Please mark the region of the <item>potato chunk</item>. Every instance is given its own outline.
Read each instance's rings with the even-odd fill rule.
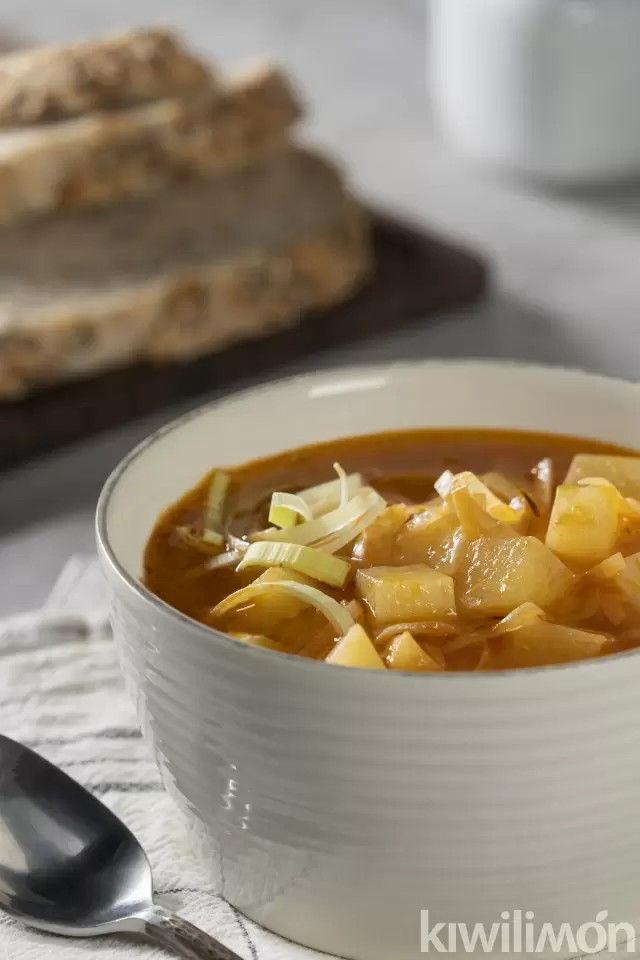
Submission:
[[[559,664],[587,659],[599,656],[610,642],[606,636],[588,631],[551,623],[539,618],[530,623],[504,635],[497,640],[484,669],[506,669]]]
[[[610,486],[592,486],[562,485],[557,488],[546,537],[546,545],[566,563],[574,564],[585,569],[603,561],[613,553],[620,534],[620,496],[616,489]]]
[[[506,615],[522,604],[532,602],[546,611],[562,596],[574,579],[574,575],[567,568],[546,546],[534,537],[517,537],[505,540],[482,538],[469,544],[457,580],[457,601],[470,613],[489,617]]]
[[[529,518],[529,508],[525,498],[521,496],[516,497],[508,504],[504,502],[484,483],[472,472],[467,471],[454,475],[447,469],[435,483],[436,490],[446,502],[450,502],[452,494],[458,490],[465,489],[494,520],[513,527],[518,533],[525,533]]]
[[[596,578],[608,591],[608,603],[605,601],[609,614],[615,614],[609,617],[614,622],[622,622],[630,612],[640,610],[640,552],[631,556],[624,558],[619,554],[612,557],[589,572],[591,578]],[[627,601],[622,607],[619,602],[620,599]],[[610,574],[607,570],[607,563],[611,566]],[[617,598],[619,607],[611,606],[616,603]]]
[[[385,658],[388,668],[394,670],[436,672],[442,670],[442,666],[427,652],[420,647],[410,632],[406,631],[396,637],[389,646]]]
[[[457,560],[464,543],[464,535],[455,510],[449,505],[443,504],[437,509],[430,508],[412,517],[396,537],[396,562],[407,565],[425,563],[434,569],[450,576],[454,573]]]
[[[575,456],[570,466],[565,480],[565,484],[576,484],[579,480],[597,477],[610,481],[624,497],[640,498],[640,457],[631,457],[585,454],[580,454]]]
[[[326,659],[327,663],[349,667],[375,669],[386,669],[384,663],[367,633],[360,625],[356,623],[336,645]]]
[[[370,524],[356,542],[353,549],[353,556],[361,560],[368,565],[394,564],[396,555],[396,540],[400,531],[416,510],[403,504],[396,504],[386,508],[374,522]]]
[[[356,587],[359,594],[367,603],[377,625],[390,623],[447,618],[455,614],[454,587],[452,578],[425,565],[414,565],[402,567],[377,567],[359,571],[356,577]]]

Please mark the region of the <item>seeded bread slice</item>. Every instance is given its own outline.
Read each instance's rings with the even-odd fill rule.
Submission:
[[[281,145],[301,112],[299,101],[287,78],[276,67],[265,65],[231,79],[216,92],[208,91],[190,99],[170,99],[122,111],[105,112],[53,125],[0,134],[0,223],[5,224],[32,216],[157,192],[183,176],[209,176],[257,161],[266,153]]]
[[[215,81],[210,69],[187,49],[173,32],[160,29],[134,30],[122,35],[63,46],[37,48],[6,55],[0,59],[0,127],[12,127],[53,122],[99,110],[120,108],[183,94],[213,85]]]
[[[274,328],[293,325],[304,311],[328,306],[348,297],[367,277],[371,264],[368,230],[362,210],[347,196],[339,175],[329,164],[309,153],[292,149],[273,156],[262,165],[219,178],[188,182],[147,200],[79,212],[0,230],[0,397],[20,396],[41,385],[140,360],[170,362],[213,351],[233,341],[261,335]]]

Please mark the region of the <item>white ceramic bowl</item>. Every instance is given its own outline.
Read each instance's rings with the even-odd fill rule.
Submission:
[[[98,540],[105,571],[113,590],[113,627],[129,686],[135,695],[142,727],[153,745],[168,788],[196,824],[215,888],[240,910],[280,934],[327,952],[359,960],[416,960],[420,955],[420,910],[430,910],[430,921],[492,923],[506,910],[534,910],[536,922],[584,924],[606,909],[608,922],[640,920],[640,654],[627,654],[596,662],[492,675],[411,675],[349,670],[249,647],[188,620],[149,594],[139,583],[143,547],[157,515],[214,465],[228,465],[308,442],[381,430],[418,427],[498,427],[577,434],[640,448],[640,387],[576,372],[494,364],[437,362],[312,375],[246,393],[195,412],[155,434],[122,463],[105,486],[98,509]]]

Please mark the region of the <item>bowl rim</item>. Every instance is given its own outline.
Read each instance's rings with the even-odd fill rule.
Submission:
[[[198,621],[179,611],[150,591],[140,579],[130,574],[119,561],[110,543],[107,528],[107,514],[111,500],[120,480],[131,465],[167,435],[181,429],[190,422],[229,402],[305,383],[310,384],[333,380],[377,380],[399,370],[426,371],[430,368],[479,368],[486,371],[525,370],[545,376],[550,374],[565,378],[576,377],[607,385],[635,389],[640,388],[640,381],[595,373],[575,367],[567,367],[513,360],[462,358],[427,359],[340,366],[286,376],[270,382],[246,386],[214,398],[170,420],[149,434],[121,459],[106,479],[97,502],[95,517],[95,532],[98,551],[125,588],[183,628],[200,635],[203,639],[231,647],[242,656],[273,661],[274,657],[295,669],[323,671],[324,676],[335,675],[336,665],[291,654],[248,645]],[[591,671],[597,666],[602,670],[621,661],[640,656],[639,648],[613,654],[606,657],[560,664],[492,671],[444,671],[439,673],[407,671],[394,671],[392,676],[417,682],[452,683],[467,681],[473,675],[473,682],[508,682],[508,678],[545,678],[552,674]],[[368,668],[358,670],[338,665],[340,672],[365,676],[378,682],[384,675],[379,671]]]

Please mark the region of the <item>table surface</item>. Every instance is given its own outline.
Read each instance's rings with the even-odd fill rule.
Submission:
[[[226,67],[269,54],[287,63],[303,85],[312,114],[303,135],[347,159],[361,193],[482,251],[493,264],[496,285],[489,301],[477,310],[445,317],[442,323],[324,355],[322,366],[432,356],[499,357],[559,363],[636,379],[640,373],[640,184],[583,193],[553,195],[482,170],[455,156],[440,143],[429,122],[426,74],[426,0],[326,0],[316,4],[291,0],[114,0],[98,4],[79,0],[2,0],[0,24],[25,37],[60,42],[138,24],[176,24],[204,52]],[[0,615],[38,606],[67,557],[74,552],[93,552],[93,511],[98,492],[109,471],[131,446],[172,414],[165,413],[0,478]],[[296,366],[306,370],[319,361]]]

